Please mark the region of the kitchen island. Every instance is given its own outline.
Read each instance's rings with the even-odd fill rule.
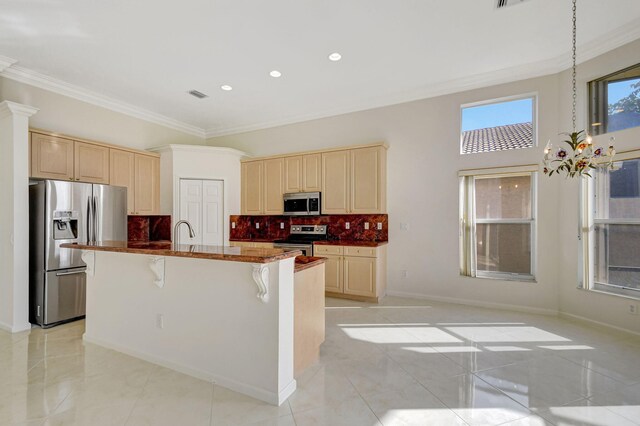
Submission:
[[[115,242],[88,244],[67,244],[62,247],[82,250],[82,258],[87,264],[87,305],[85,341],[97,344],[195,376],[279,406],[295,391],[294,366],[294,258],[302,253],[296,250],[232,247],[174,245],[169,242]]]

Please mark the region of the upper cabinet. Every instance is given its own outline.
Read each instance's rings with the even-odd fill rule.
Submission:
[[[109,147],[82,142],[74,141],[74,169],[75,180],[78,181],[102,184],[109,184],[109,165],[110,161],[109,156]]]
[[[263,175],[264,165],[264,161],[246,162],[241,164],[241,210],[243,215],[256,215],[263,214],[264,208],[263,198],[264,188],[263,184],[264,180]]]
[[[160,171],[159,173],[160,159],[157,157],[139,154],[135,154],[134,158],[135,172],[134,205],[134,214],[139,215],[149,215],[158,214],[160,210]]]
[[[278,215],[283,214],[284,175],[284,158],[276,158],[274,159],[264,160],[264,209],[263,213],[269,215]]]
[[[314,192],[321,191],[321,178],[322,174],[321,170],[322,166],[322,154],[319,153],[315,154],[307,154],[302,156],[303,168],[303,192]]]
[[[286,163],[282,157],[273,159],[243,162],[241,168],[241,212],[245,215],[278,215],[283,213],[283,195],[285,191],[285,171]]]
[[[367,146],[328,150],[320,152],[295,154],[263,159],[246,160],[242,162],[242,215],[278,215],[283,213],[282,194],[300,192],[321,192],[322,214],[386,214],[386,144],[376,144]]]
[[[135,200],[134,196],[135,184],[135,166],[134,161],[135,153],[112,148],[110,151],[110,185],[126,187],[128,192],[128,214],[135,214]]]
[[[31,133],[30,143],[31,159],[31,176],[41,178],[63,180],[74,180],[74,140],[37,133]]]
[[[322,154],[322,184],[321,207],[323,214],[342,214],[349,213],[349,204],[350,178],[349,174],[350,162],[350,150],[335,151]]]
[[[137,151],[96,142],[75,140],[75,138],[65,137],[38,130],[30,132],[30,176],[36,178],[67,180],[127,187],[128,193],[128,214],[148,215],[160,213],[159,193],[160,163],[159,155],[142,151]]]

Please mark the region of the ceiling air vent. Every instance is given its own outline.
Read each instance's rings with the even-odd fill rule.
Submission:
[[[495,0],[496,5],[496,9],[499,9],[507,7],[516,5],[524,2],[529,0]]]
[[[199,99],[202,99],[208,97],[208,95],[196,90],[190,90],[188,93],[193,96]]]

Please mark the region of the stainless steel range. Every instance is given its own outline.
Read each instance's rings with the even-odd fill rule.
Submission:
[[[313,245],[314,241],[327,240],[327,225],[292,225],[290,228],[290,235],[287,239],[275,241],[274,247],[279,248],[284,248],[301,250],[305,256],[313,256]]]

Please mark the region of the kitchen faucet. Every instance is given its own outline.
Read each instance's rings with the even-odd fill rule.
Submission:
[[[178,231],[179,226],[183,224],[186,224],[188,228],[190,238],[195,238],[196,234],[192,226],[188,221],[184,220],[180,220],[175,224],[174,229],[174,243],[176,246],[179,245],[179,239],[180,239]]]

